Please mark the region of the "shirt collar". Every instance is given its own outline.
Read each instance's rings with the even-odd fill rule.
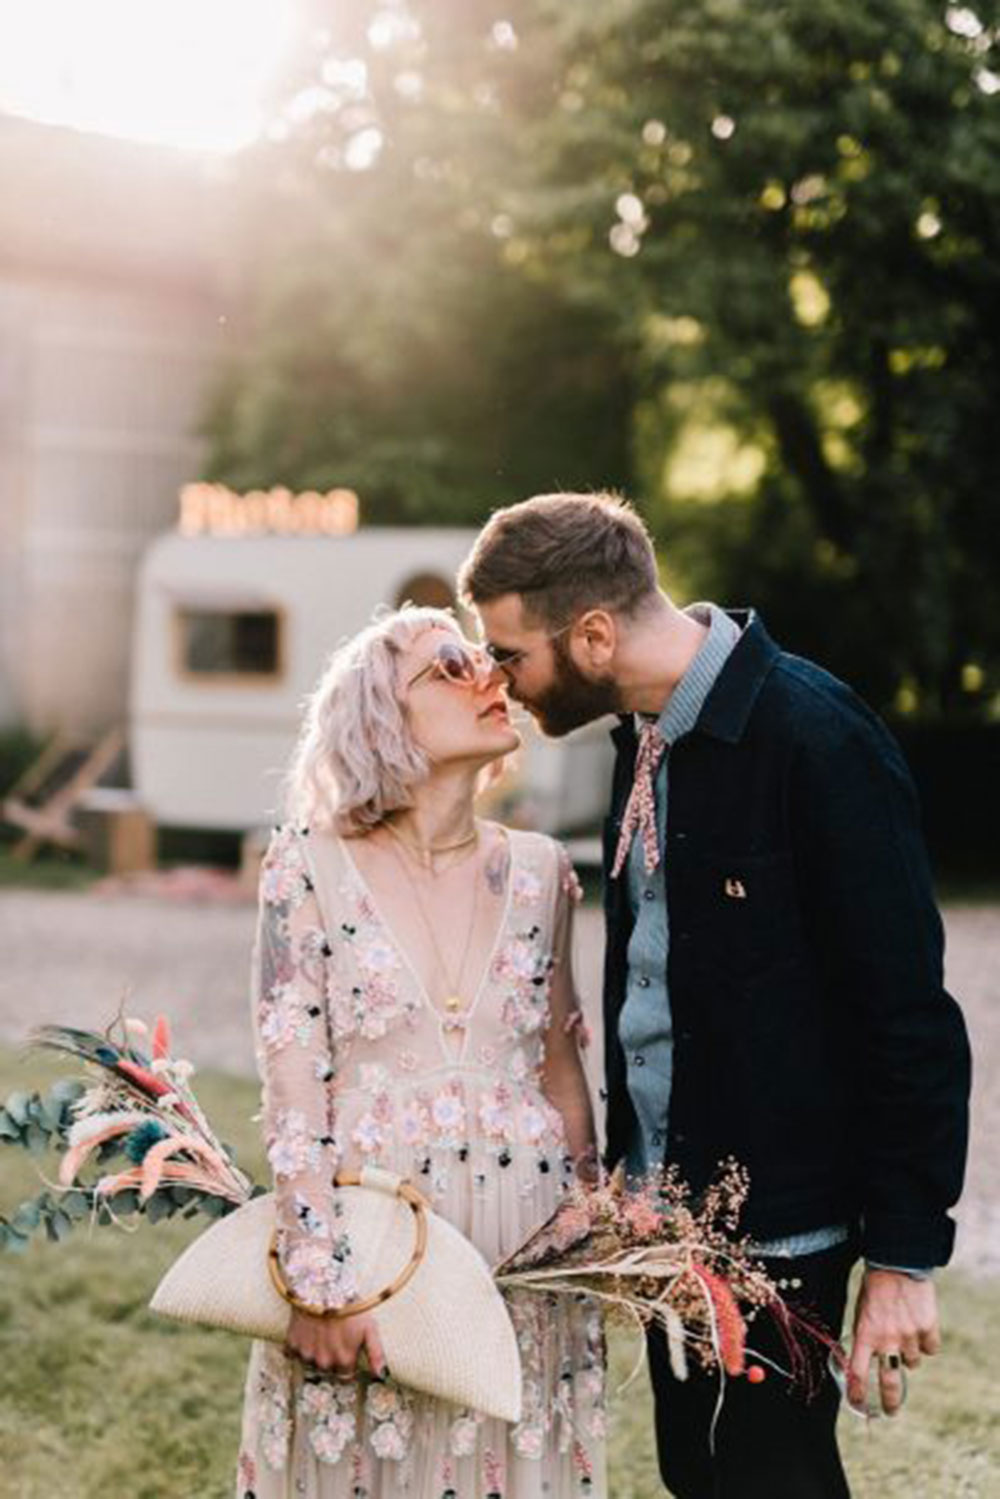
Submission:
[[[707,633],[688,667],[675,686],[656,721],[661,734],[669,744],[692,732],[707,698],[730,654],[740,638],[741,627],[714,603],[695,603],[685,609],[685,613],[707,627]],[[635,726],[637,730],[647,718],[643,715],[635,715]]]
[[[780,650],[768,633],[757,613],[751,609],[730,609],[726,614],[741,632],[738,640],[709,693],[697,722],[697,731],[729,743],[740,741],[760,689],[780,655]],[[632,714],[623,714],[610,734],[621,754],[632,754],[637,741]]]

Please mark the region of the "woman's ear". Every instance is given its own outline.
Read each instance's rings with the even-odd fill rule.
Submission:
[[[617,645],[618,629],[617,622],[612,613],[604,609],[597,608],[586,611],[577,621],[572,635],[583,648],[586,664],[595,669],[607,669],[612,662]]]

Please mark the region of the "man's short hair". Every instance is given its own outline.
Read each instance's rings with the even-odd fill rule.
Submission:
[[[548,627],[560,627],[585,609],[601,607],[631,616],[647,602],[658,587],[658,572],[652,543],[643,521],[627,501],[609,492],[591,494],[563,493],[540,495],[494,512],[459,572],[459,590],[467,603],[482,604],[507,594],[520,594],[527,618]]]

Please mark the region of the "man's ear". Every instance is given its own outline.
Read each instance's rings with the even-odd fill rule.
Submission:
[[[593,669],[604,670],[611,665],[618,643],[618,623],[613,614],[606,609],[596,608],[585,612],[575,623],[572,638],[583,652],[585,663]]]

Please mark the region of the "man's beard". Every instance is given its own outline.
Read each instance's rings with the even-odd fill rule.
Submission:
[[[552,641],[554,660],[554,677],[550,686],[531,701],[530,706],[543,733],[551,737],[561,737],[581,726],[605,715],[623,711],[620,692],[613,678],[591,679],[584,676],[575,665],[563,640],[557,638]]]

